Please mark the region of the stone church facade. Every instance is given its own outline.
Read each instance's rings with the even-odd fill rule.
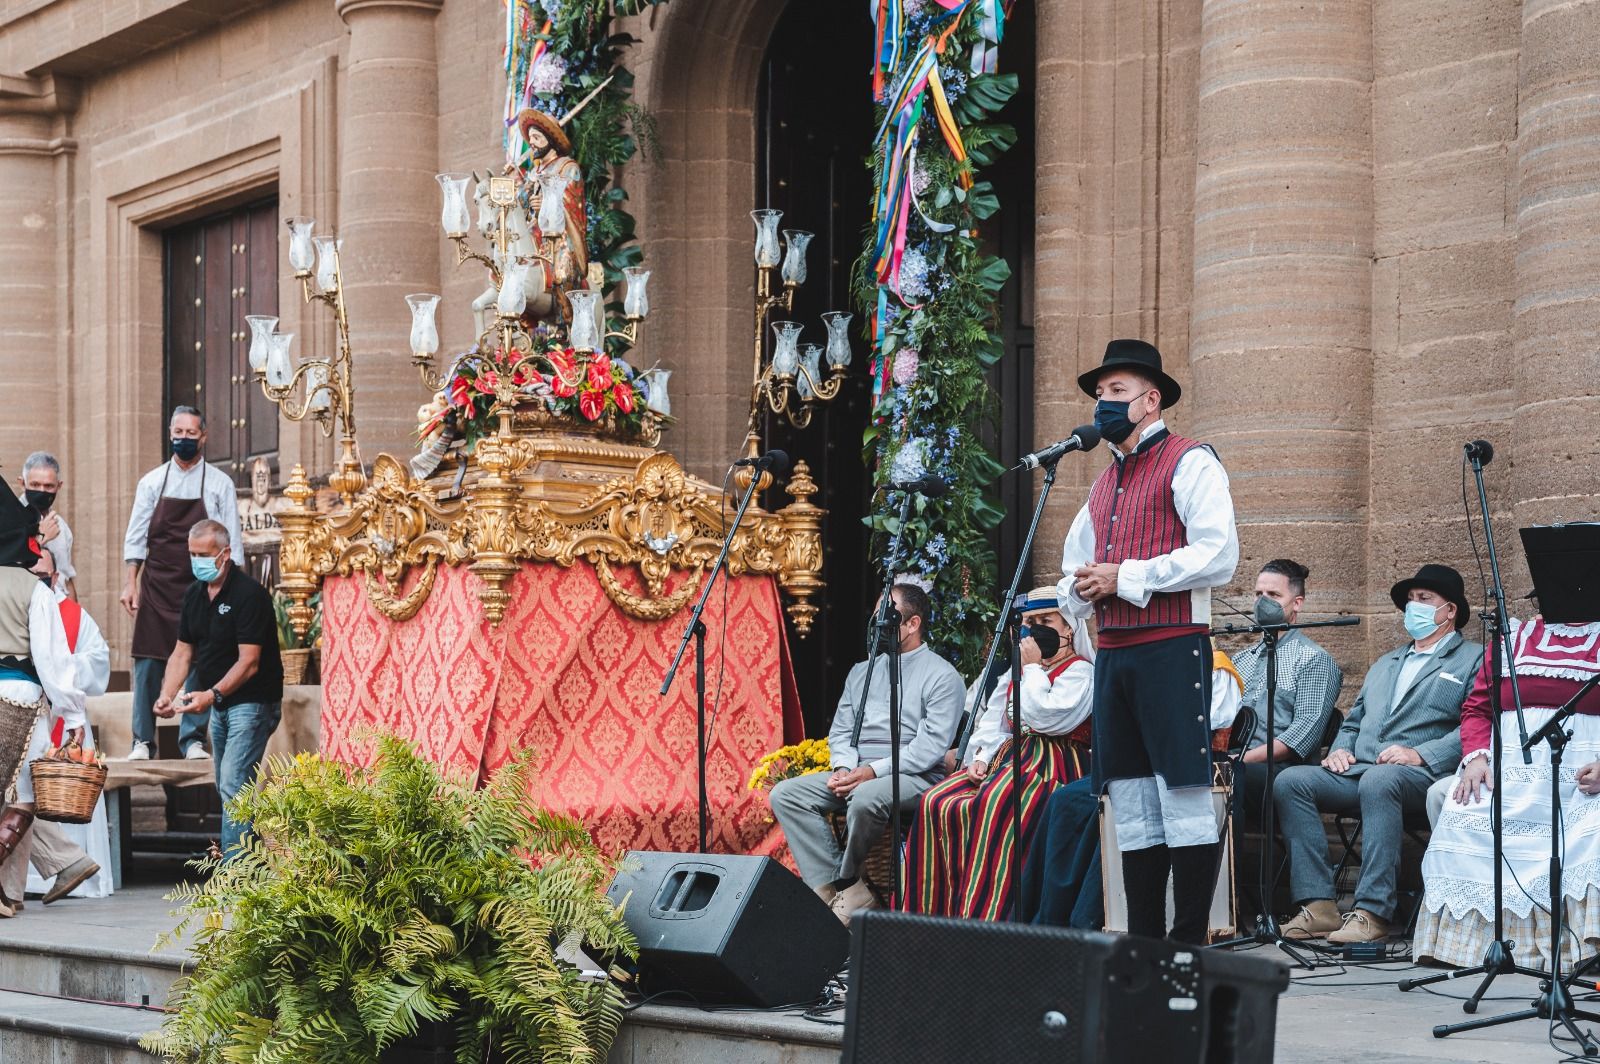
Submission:
[[[1037,442],[1059,438],[1090,415],[1073,382],[1115,335],[1154,339],[1186,391],[1172,424],[1217,444],[1233,479],[1244,549],[1237,603],[1261,561],[1287,555],[1311,565],[1315,610],[1366,613],[1374,623],[1332,644],[1351,678],[1402,636],[1386,597],[1390,583],[1428,561],[1449,561],[1476,582],[1461,501],[1461,444],[1482,435],[1497,445],[1487,477],[1513,596],[1528,589],[1514,534],[1520,523],[1596,519],[1600,483],[1600,3],[1538,0],[1020,0],[1031,8],[1035,216],[1024,298],[1034,337],[1032,387],[1024,390]],[[343,237],[363,451],[406,450],[423,391],[408,363],[405,292],[442,292],[445,339],[464,334],[482,278],[457,269],[439,230],[435,172],[489,166],[499,158],[501,5],[487,0],[10,0],[0,7],[0,364],[9,416],[0,420],[0,462],[9,481],[30,449],[53,449],[67,466],[62,506],[77,533],[79,585],[124,663],[129,627],[118,606],[121,532],[138,475],[161,460],[164,424],[176,377],[173,232],[234,210],[313,216]],[[714,482],[742,439],[749,381],[750,243],[762,63],[784,5],[776,0],[672,0],[634,25],[638,100],[658,119],[662,159],[624,174],[655,276],[644,357],[674,369],[673,393],[695,404],[664,444]],[[274,306],[302,352],[327,352],[334,338],[325,313],[304,306],[282,255],[245,223],[204,253],[194,302],[228,325],[195,335],[214,432],[236,442],[224,461],[245,485],[263,411],[239,372],[241,314]],[[1069,459],[1040,534],[1035,575],[1052,580],[1065,528],[1103,458]],[[284,422],[268,435],[273,463],[327,472],[332,450],[314,431]],[[865,73],[824,54],[817,77],[862,77]],[[276,260],[276,278],[264,294],[249,280]],[[225,255],[240,281],[215,287]]]

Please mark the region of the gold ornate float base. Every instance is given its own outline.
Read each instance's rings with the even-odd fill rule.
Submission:
[[[484,581],[479,596],[491,625],[502,621],[509,596],[506,586],[522,561],[570,566],[581,559],[593,565],[605,594],[628,616],[653,622],[670,618],[691,601],[707,568],[714,562],[737,502],[686,473],[672,455],[578,432],[535,429],[480,439],[458,494],[452,495],[455,469],[426,481],[416,480],[403,462],[386,454],[375,460],[370,481],[339,510],[321,514],[309,504],[314,492],[302,467],[295,465],[284,492],[292,504],[278,515],[283,529],[280,589],[292,600],[288,617],[302,636],[313,617],[308,601],[326,575],[361,573],[373,607],[392,620],[409,620],[428,599],[438,565],[467,566]],[[776,512],[750,507],[727,556],[729,574],[775,575],[787,598],[786,609],[800,637],[808,634],[819,608],[812,601],[822,589],[821,523],[824,512],[809,501],[818,489],[805,462],[797,462],[785,491],[794,501]],[[636,567],[643,591],[631,591],[617,576],[626,567]],[[669,591],[669,580],[675,570],[688,575]],[[409,590],[404,589],[411,571],[419,574]]]

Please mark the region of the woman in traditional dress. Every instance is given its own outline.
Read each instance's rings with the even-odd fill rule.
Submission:
[[[43,753],[50,734],[52,704],[72,738],[81,740],[85,723],[84,695],[76,685],[75,669],[60,614],[53,593],[30,571],[41,555],[36,539],[39,518],[7,490],[0,490],[0,869],[5,870],[0,892],[0,918],[12,916],[21,901],[26,877],[34,795],[29,762]]]
[[[1011,813],[1014,762],[1011,749],[1010,678],[1005,676],[990,695],[973,730],[965,763],[948,779],[928,790],[921,800],[908,840],[903,906],[909,912],[997,920],[1008,910],[1011,865],[1022,858],[1013,852]],[[1025,854],[1033,822],[1056,787],[1080,778],[1088,768],[1089,721],[1093,697],[1093,648],[1083,620],[1070,620],[1060,612],[1054,586],[1032,591],[1021,608],[1023,622],[1032,631],[1019,643],[1022,666],[1020,698],[1024,731],[1022,747],[1021,844]]]
[[[1463,706],[1461,736],[1464,755],[1454,788],[1433,831],[1422,865],[1426,893],[1413,942],[1416,957],[1465,966],[1480,963],[1494,932],[1495,906],[1504,907],[1504,936],[1517,943],[1517,963],[1546,970],[1550,967],[1551,749],[1543,742],[1532,751],[1532,765],[1522,763],[1509,677],[1514,664],[1529,735],[1540,729],[1600,668],[1600,622],[1573,626],[1536,619],[1509,622],[1513,662],[1502,662],[1500,679],[1503,837],[1504,869],[1501,898],[1495,898],[1490,790],[1494,784],[1487,660]],[[1600,690],[1590,690],[1566,726],[1573,733],[1560,769],[1565,859],[1563,881],[1565,908],[1564,965],[1600,946],[1600,784]]]

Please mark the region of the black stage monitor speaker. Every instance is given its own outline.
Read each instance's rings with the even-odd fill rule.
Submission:
[[[1269,960],[1187,948],[1163,941],[1046,927],[870,912],[854,917],[843,1064],[925,1064],[930,1061],[1003,1061],[1007,1064],[1090,1064],[1159,1061],[1163,1064],[1271,1064],[1277,997],[1289,984],[1287,969]]]
[[[803,882],[770,857],[630,851],[607,894],[613,902],[624,902],[623,918],[638,940],[640,987],[646,995],[676,990],[701,1002],[769,1007],[813,1002],[829,980],[843,969],[849,952],[849,934],[829,909]]]

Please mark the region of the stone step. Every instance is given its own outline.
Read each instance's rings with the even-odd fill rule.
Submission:
[[[152,953],[146,949],[128,948],[129,944],[104,941],[73,943],[39,941],[23,935],[9,934],[0,941],[0,988],[34,994],[50,995],[129,1005],[162,1005],[183,970],[186,956],[173,952]],[[9,925],[6,932],[22,930]],[[20,923],[20,918],[7,922],[12,925]],[[27,916],[36,903],[30,902]]]
[[[139,1048],[138,1038],[159,1028],[164,1014],[157,1011],[67,1000],[0,990],[0,1060],[8,1064],[62,1064],[93,1061],[97,1064],[145,1064],[158,1059]]]

